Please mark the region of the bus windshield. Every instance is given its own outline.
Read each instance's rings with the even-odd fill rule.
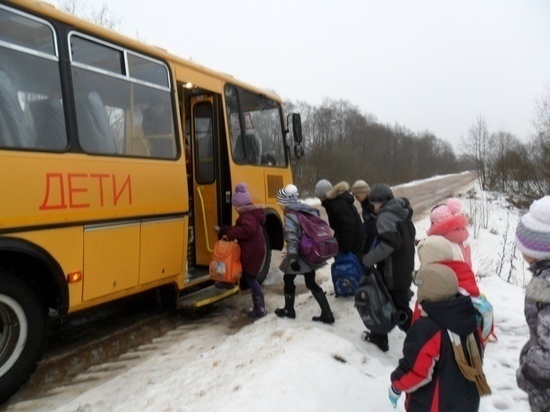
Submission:
[[[280,104],[262,95],[255,94],[232,85],[226,85],[225,92],[232,155],[235,162],[241,164],[250,164],[281,167],[287,167],[284,143],[284,129],[282,121],[281,108]]]

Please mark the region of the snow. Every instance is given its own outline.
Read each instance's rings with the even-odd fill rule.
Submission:
[[[319,307],[302,283],[298,282],[299,294],[296,299],[297,319],[279,319],[273,313],[274,308],[283,306],[282,275],[277,268],[281,254],[274,254],[272,269],[264,289],[269,315],[243,327],[233,328],[217,324],[209,325],[206,318],[198,324],[184,325],[154,342],[150,356],[107,382],[85,384],[78,394],[64,397],[62,387],[55,408],[50,402],[45,410],[33,406],[33,410],[79,411],[248,411],[393,411],[387,397],[390,374],[398,363],[405,334],[397,328],[390,333],[390,349],[386,354],[360,339],[361,332],[365,329],[354,307],[352,298],[335,298],[330,277],[330,266],[326,266],[317,272],[317,280],[326,292],[336,318],[335,325],[326,325],[311,321],[311,316],[319,314]],[[489,193],[481,193],[475,183],[460,195],[473,224],[470,229],[474,263],[478,274],[480,288],[494,306],[497,341],[489,343],[485,356],[484,369],[493,394],[481,399],[480,412],[530,411],[526,394],[517,387],[515,376],[520,351],[529,336],[523,313],[524,287],[530,278],[525,264],[513,245],[514,232],[520,213],[509,206],[502,197]],[[226,309],[238,304],[249,305],[251,295],[243,294],[217,304]],[[424,237],[429,224],[429,218],[420,216],[415,223],[418,238]],[[396,411],[403,411],[404,396],[400,398]],[[25,410],[23,403],[10,410]],[[235,312],[234,317],[246,317],[243,312]]]

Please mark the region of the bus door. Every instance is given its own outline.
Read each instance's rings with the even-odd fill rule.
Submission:
[[[218,185],[216,161],[218,153],[217,146],[218,138],[217,134],[218,130],[215,119],[213,95],[204,94],[190,98],[191,114],[191,126],[193,178],[193,212],[194,256],[196,265],[209,265],[214,244],[219,239],[214,229],[218,222],[218,213],[220,201],[218,197]]]

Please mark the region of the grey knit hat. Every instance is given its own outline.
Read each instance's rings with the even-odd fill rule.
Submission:
[[[317,183],[315,187],[314,193],[317,198],[321,199],[326,198],[326,195],[329,190],[333,187],[331,183],[331,182],[326,179],[322,179],[317,182]]]
[[[393,193],[391,189],[387,184],[383,183],[377,183],[372,189],[368,197],[370,201],[374,203],[385,202],[394,198]]]

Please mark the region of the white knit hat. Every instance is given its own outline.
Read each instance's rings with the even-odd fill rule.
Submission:
[[[290,184],[279,190],[277,194],[277,204],[284,206],[293,203],[297,202],[299,194],[297,187],[292,184]]]
[[[530,207],[529,212],[522,217],[516,231],[516,243],[519,250],[525,255],[537,260],[550,259],[550,196],[547,195],[540,199],[533,202]]]
[[[451,260],[455,260],[453,248],[451,242],[442,236],[436,235],[429,236],[418,244],[417,249],[418,254],[421,266],[431,263]]]

